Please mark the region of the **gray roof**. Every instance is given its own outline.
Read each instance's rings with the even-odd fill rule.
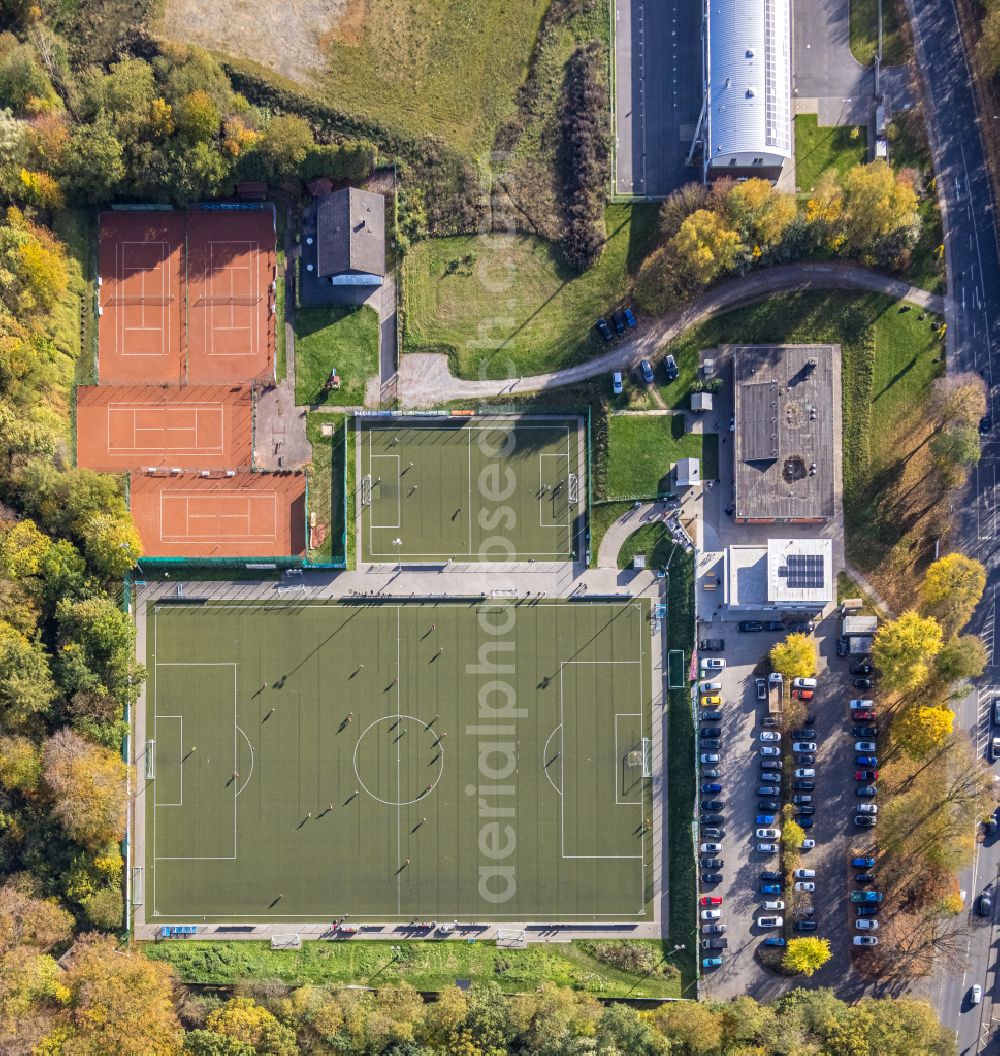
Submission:
[[[353,188],[343,188],[321,199],[317,204],[317,271],[320,276],[333,276],[350,272],[383,276],[385,271],[384,197],[380,195]]]
[[[732,351],[736,429],[734,439],[736,474],[735,517],[736,521],[826,521],[834,516],[834,452],[835,416],[833,376],[835,345],[796,345],[792,346],[733,346]]]

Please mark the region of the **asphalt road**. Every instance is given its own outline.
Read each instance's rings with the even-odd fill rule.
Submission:
[[[685,165],[701,103],[702,77],[701,38],[701,5],[698,0],[615,0],[615,38],[616,192],[654,198],[664,196],[684,183],[700,179],[700,170]]]
[[[978,123],[998,118],[979,112],[959,31],[954,0],[907,0],[924,90],[928,124],[945,221],[946,250],[952,302],[948,313],[950,369],[981,371],[988,381],[994,425],[983,446],[982,458],[964,502],[956,510],[959,545],[982,560],[989,571],[986,595],[972,622],[972,630],[984,638],[991,660],[981,685],[960,704],[958,721],[983,751],[989,704],[995,688],[1000,693],[1000,678],[993,633],[1000,573],[997,506],[1000,499],[1000,436],[997,425],[1000,402],[1000,360],[996,360],[1000,319],[1000,262],[994,205]],[[959,1053],[971,1054],[1000,1052],[994,1025],[994,1002],[1000,1000],[997,990],[997,925],[975,919],[970,912],[969,957],[964,974],[940,965],[932,986],[932,996],[943,1022],[957,1031]],[[988,882],[996,883],[1000,862],[1000,846],[996,842],[980,846],[974,867],[962,873],[960,882],[970,903]],[[966,996],[976,981],[985,987],[983,1004],[973,1007]]]

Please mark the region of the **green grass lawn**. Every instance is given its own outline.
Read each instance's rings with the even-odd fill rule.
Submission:
[[[309,506],[310,516],[315,512],[317,523],[326,525],[326,533],[322,544],[309,552],[309,562],[316,564],[348,562],[348,567],[353,567],[355,535],[352,521],[348,522],[346,534],[347,552],[345,556],[341,539],[345,529],[345,502],[349,511],[353,511],[353,457],[348,459],[348,488],[345,495],[344,484],[345,435],[353,456],[353,431],[349,430],[353,419],[348,416],[310,411],[307,415],[307,437],[312,447],[312,462],[308,470]],[[324,424],[334,430],[331,436],[323,436]]]
[[[263,942],[197,942],[145,944],[141,947],[149,959],[171,962],[184,982],[231,984],[246,980],[279,980],[294,985],[374,984],[387,985],[405,982],[422,991],[438,991],[463,978],[476,982],[496,981],[506,993],[529,991],[547,981],[606,997],[678,997],[687,979],[675,973],[641,976],[614,968],[590,955],[580,943],[534,943],[522,949],[498,949],[493,942],[395,942],[403,952],[395,962],[387,942],[355,940],[344,942],[306,942],[300,950],[274,951]]]
[[[672,465],[682,458],[694,457],[702,460],[702,479],[715,479],[718,475],[718,444],[715,435],[684,434],[684,415],[642,414],[614,414],[609,421],[609,445],[607,491],[610,498],[656,497],[674,489],[670,474]]]
[[[466,236],[422,241],[409,250],[404,267],[405,351],[448,351],[453,373],[462,377],[505,378],[553,370],[591,358],[603,346],[593,327],[598,316],[626,300],[634,272],[651,243],[656,220],[656,205],[616,206],[607,209],[608,241],[598,262],[582,275],[569,269],[556,245],[533,236]]]
[[[807,194],[814,189],[821,175],[831,167],[842,174],[855,165],[866,161],[867,139],[865,128],[857,126],[819,127],[816,114],[800,114],[795,117],[795,137],[796,183],[800,192]]]
[[[850,0],[850,48],[855,58],[866,67],[873,63],[877,50],[877,32],[879,0]],[[900,13],[896,0],[881,0],[883,24],[883,66],[903,65],[908,58],[906,41],[901,32]]]
[[[297,310],[295,319],[296,401],[297,405],[326,406],[364,406],[367,379],[378,373],[378,314],[367,305],[356,309],[338,308],[313,308]],[[331,372],[335,367],[342,380],[340,389],[327,391],[324,387]]]
[[[375,116],[380,121],[407,134],[434,135],[463,150],[475,153],[491,149],[498,126],[515,111],[515,94],[526,75],[539,27],[549,3],[534,0],[511,0],[502,4],[481,4],[466,0],[369,0],[356,34],[328,37],[329,66],[323,78],[325,94],[339,110]]]

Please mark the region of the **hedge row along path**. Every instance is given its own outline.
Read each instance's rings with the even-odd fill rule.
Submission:
[[[399,380],[399,400],[402,407],[428,407],[462,399],[479,400],[520,393],[525,394],[577,383],[608,372],[633,369],[643,357],[653,360],[664,346],[709,317],[749,304],[773,293],[814,289],[853,289],[881,293],[938,314],[944,314],[946,297],[851,264],[816,262],[773,267],[717,286],[683,309],[655,319],[641,319],[636,334],[586,363],[554,372],[507,380],[470,380],[452,376],[446,353],[407,353],[401,357]]]

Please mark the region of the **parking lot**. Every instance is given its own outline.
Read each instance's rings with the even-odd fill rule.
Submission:
[[[755,675],[767,672],[754,670],[782,634],[738,633],[736,621],[715,621],[701,630],[725,638],[726,669],[713,677],[722,682],[719,780],[723,788],[716,798],[723,799],[722,882],[701,887],[701,893],[721,896],[726,944],[722,966],[705,974],[706,993],[720,1000],[746,993],[769,998],[804,981],[774,974],[756,959],[755,952],[767,936],[784,934],[781,930],[762,930],[755,925],[766,898],[779,898],[787,904],[780,916],[791,914],[791,891],[767,895],[761,894],[761,871],[780,870],[780,856],[757,852],[756,816],[764,812],[759,808],[761,719],[767,714],[766,703],[756,699]],[[817,845],[802,854],[799,866],[815,870],[815,892],[811,896],[817,928],[812,934],[830,939],[833,959],[810,979],[809,985],[830,985],[849,976],[856,914],[849,900],[855,870],[850,869],[850,857],[872,846],[872,830],[858,830],[853,821],[857,802],[853,726],[848,715],[848,701],[860,692],[852,687],[849,660],[835,655],[840,618],[835,613],[815,625],[820,657],[816,695],[808,705],[817,744],[813,795],[814,825],[806,833]]]

